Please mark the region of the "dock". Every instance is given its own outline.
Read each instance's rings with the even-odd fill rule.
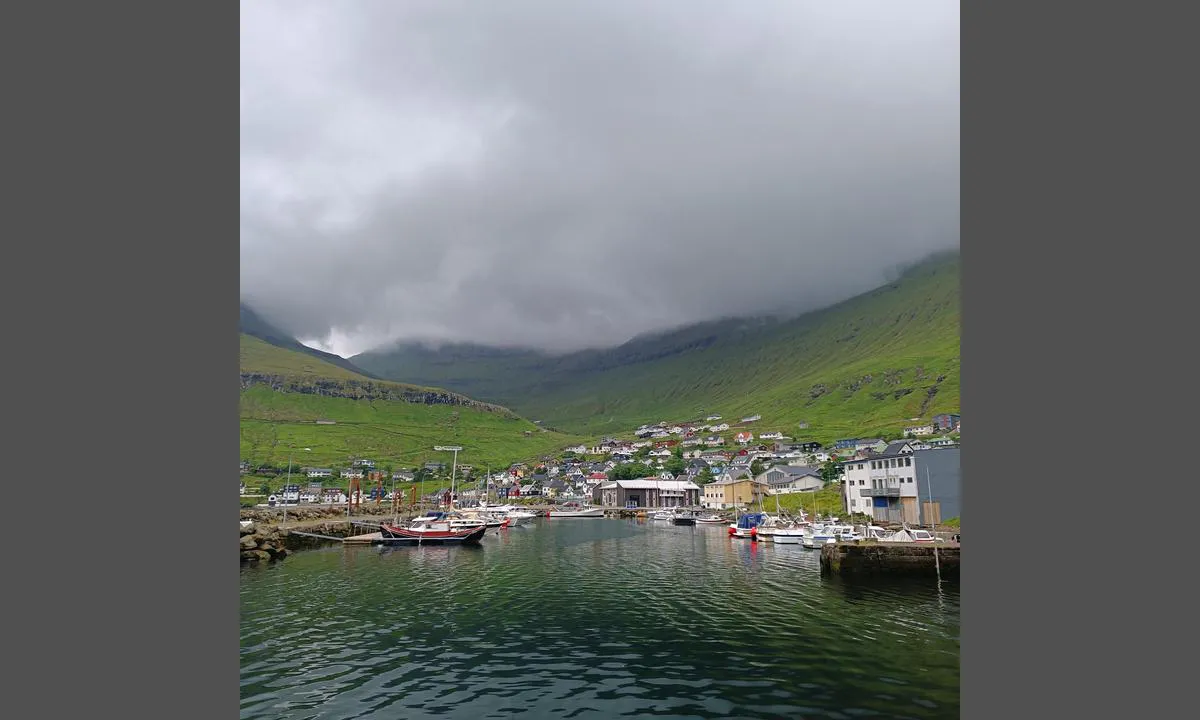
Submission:
[[[866,576],[932,576],[950,579],[959,578],[960,546],[956,543],[897,543],[877,542],[839,543],[822,545],[820,557],[821,574],[861,577]]]

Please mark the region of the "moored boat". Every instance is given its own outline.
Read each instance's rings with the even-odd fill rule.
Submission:
[[[748,513],[740,515],[737,522],[729,526],[728,534],[733,537],[742,538],[757,539],[758,527],[763,523],[766,518],[765,514],[761,513]]]
[[[696,524],[697,520],[694,514],[690,512],[677,512],[672,519],[672,523],[677,526],[693,526]]]
[[[727,522],[725,519],[715,515],[708,515],[706,516],[696,517],[695,520],[697,524],[724,524]]]
[[[564,505],[547,512],[547,518],[559,519],[560,518],[604,518],[604,508],[596,507],[583,507],[575,505]]]
[[[383,522],[380,526],[380,539],[373,541],[377,544],[392,545],[425,544],[456,544],[469,545],[478,544],[488,529],[481,524],[470,527],[453,528],[446,519],[440,519],[434,522],[421,522],[409,527],[402,527]]]

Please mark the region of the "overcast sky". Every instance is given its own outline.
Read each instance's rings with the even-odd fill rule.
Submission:
[[[830,0],[678,1],[258,0],[241,4],[241,291],[244,302],[307,343],[347,356],[394,339],[456,340],[561,350],[617,344],[638,333],[723,316],[824,306],[881,284],[888,268],[959,244],[959,3]]]

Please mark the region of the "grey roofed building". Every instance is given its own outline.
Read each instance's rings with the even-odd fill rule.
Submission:
[[[911,453],[912,451],[911,442],[906,440],[898,440],[888,444],[882,452],[883,455],[895,455]],[[905,450],[907,447],[907,453]]]

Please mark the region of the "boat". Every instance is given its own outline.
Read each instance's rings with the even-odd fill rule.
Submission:
[[[766,515],[762,513],[747,513],[739,516],[737,522],[729,526],[728,534],[733,537],[742,538],[757,539],[758,527],[765,520]]]
[[[600,507],[584,507],[576,505],[564,505],[547,512],[547,518],[604,518],[604,509]]]
[[[880,528],[870,528],[867,535],[882,542],[898,542],[931,543],[944,542],[944,539],[935,536],[927,530],[909,528],[906,523],[901,530],[885,535],[881,536],[870,531],[880,530]]]
[[[477,545],[487,531],[486,525],[478,524],[472,527],[452,527],[448,518],[433,519],[426,517],[417,520],[431,520],[427,522],[415,522],[411,527],[403,527],[385,523],[380,524],[380,538],[373,542],[384,545],[444,544]]]
[[[651,515],[651,519],[656,520],[669,521],[673,519],[674,515],[670,510],[658,510]]]
[[[536,513],[520,509],[514,508],[506,511],[505,516],[511,523],[512,526],[519,526],[528,525],[534,519],[538,517]]]
[[[697,519],[693,513],[689,511],[685,511],[683,512],[677,512],[672,519],[672,523],[677,526],[695,526]]]
[[[725,524],[727,521],[723,518],[716,515],[699,516],[694,519],[697,524]]]
[[[829,525],[816,525],[810,527],[804,532],[801,542],[804,547],[809,548],[817,548],[827,543],[832,543],[837,541],[833,532],[833,526]]]
[[[790,526],[786,527],[778,527],[774,529],[772,540],[775,544],[799,544],[801,543],[805,533],[804,527],[798,526]]]

